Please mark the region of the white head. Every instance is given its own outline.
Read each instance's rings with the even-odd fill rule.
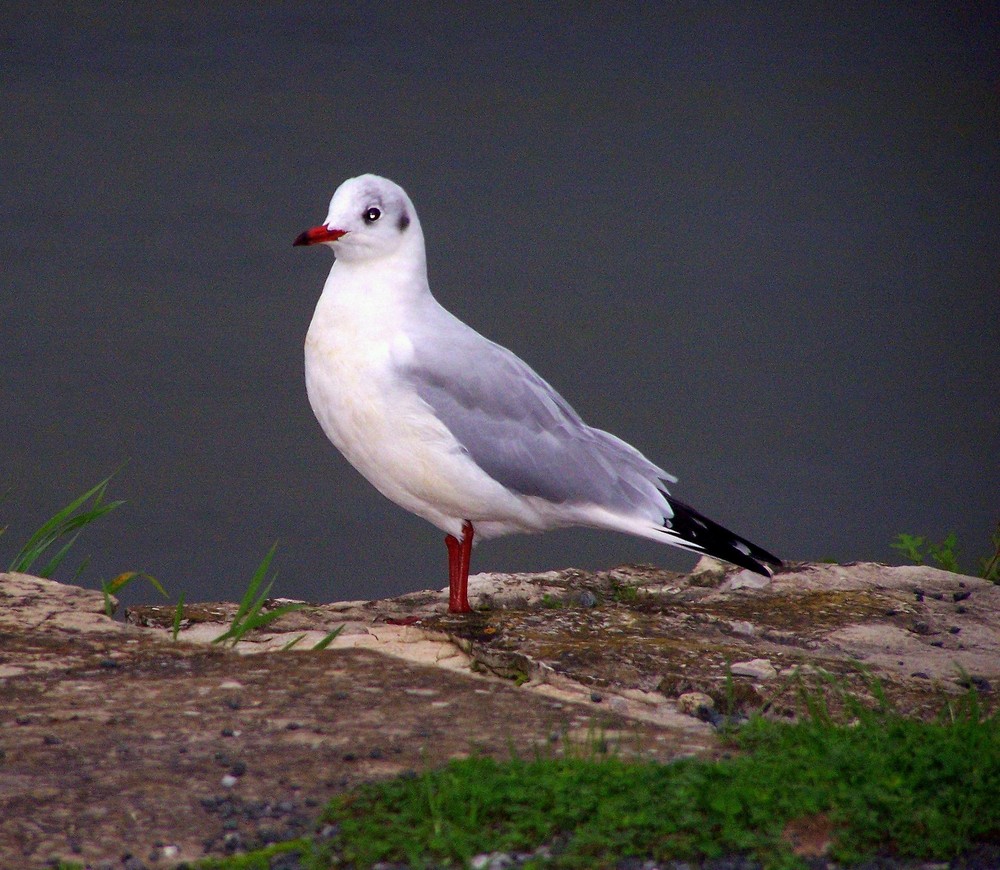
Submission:
[[[370,173],[344,181],[337,189],[331,201],[328,215],[324,224],[305,231],[296,238],[294,245],[327,244],[333,249],[338,260],[347,262],[373,260],[391,256],[402,251],[409,251],[411,258],[416,251],[423,262],[423,235],[414,207],[403,188],[388,179]]]

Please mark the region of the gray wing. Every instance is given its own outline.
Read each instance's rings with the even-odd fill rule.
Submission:
[[[662,481],[675,479],[626,443],[606,432],[588,426],[555,390],[514,354],[480,335],[456,319],[432,341],[428,335],[414,336],[414,357],[401,372],[479,466],[501,484],[522,495],[539,497],[553,502],[590,503],[625,512],[663,516]]]

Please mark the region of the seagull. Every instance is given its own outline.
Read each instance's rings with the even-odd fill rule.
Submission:
[[[333,195],[325,222],[298,235],[294,246],[327,245],[336,255],[305,339],[305,378],[309,402],[324,432],[344,456],[381,494],[444,531],[449,563],[449,612],[469,612],[468,581],[473,540],[580,525],[623,532],[718,558],[769,577],[782,563],[776,556],[719,525],[670,495],[666,485],[678,480],[614,434],[588,426],[561,395],[515,354],[481,335],[438,304],[428,284],[424,236],[412,201],[399,185],[383,177],[367,174],[344,181]]]

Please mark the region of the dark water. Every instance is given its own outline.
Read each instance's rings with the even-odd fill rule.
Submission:
[[[401,182],[417,204],[428,241],[432,288],[456,314],[526,358],[594,424],[613,430],[680,477],[679,497],[786,558],[894,559],[889,543],[900,530],[940,537],[955,529],[970,565],[1000,517],[1000,28],[995,11],[882,5],[873,13],[807,6],[798,17],[768,18],[700,4],[611,12],[548,4],[480,12],[378,3],[378,11],[300,3],[190,11],[177,6],[7,4],[0,15],[2,245],[0,471],[3,566],[36,524],[126,460],[109,493],[129,502],[77,542],[88,585],[127,569],[144,569],[187,598],[235,596],[275,539],[280,594],[318,599],[378,595],[445,583],[441,533],[382,499],[327,443],[305,402],[301,343],[331,260],[327,251],[292,249],[294,235],[324,218],[331,191],[347,176],[373,170]],[[636,538],[578,530],[487,543],[474,555],[474,570],[520,570],[644,561],[685,568],[693,558]]]

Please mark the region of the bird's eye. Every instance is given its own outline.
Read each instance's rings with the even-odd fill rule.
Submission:
[[[369,224],[373,223],[381,217],[381,211],[375,207],[370,207],[363,215],[365,222]]]

